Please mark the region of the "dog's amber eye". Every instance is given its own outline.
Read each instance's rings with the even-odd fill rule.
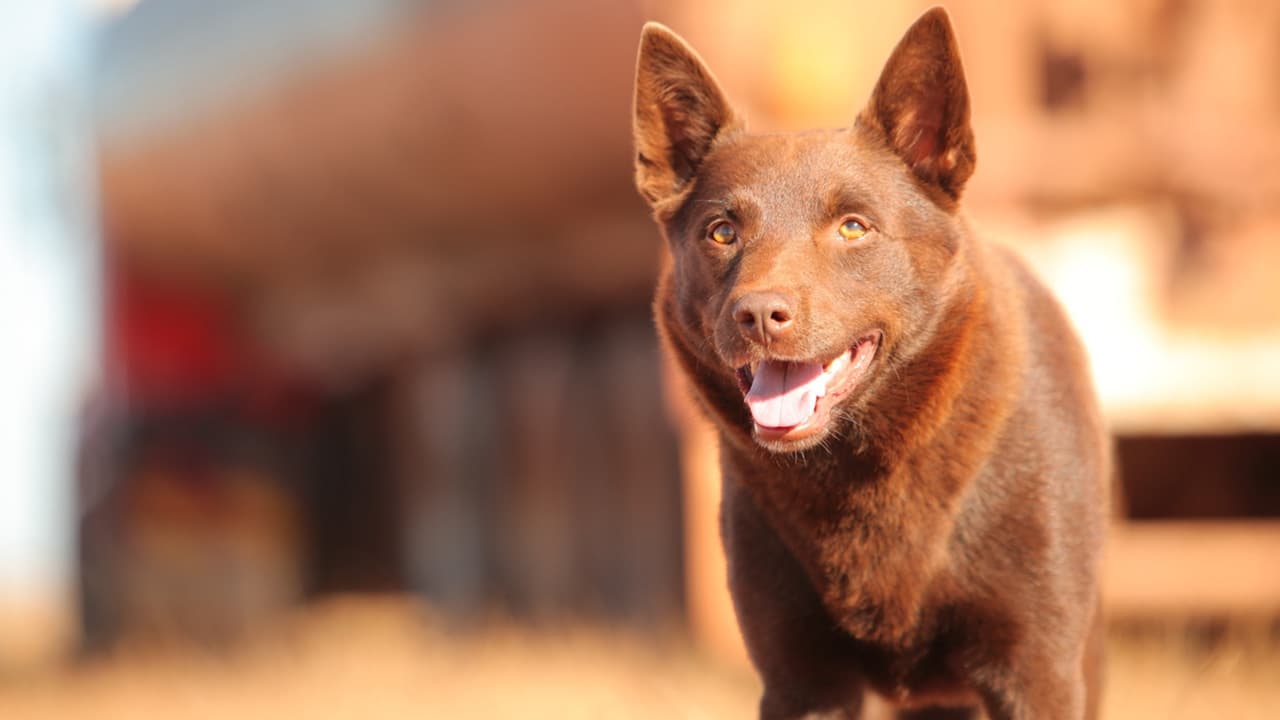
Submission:
[[[847,240],[856,240],[861,238],[867,234],[868,230],[864,224],[858,220],[854,219],[847,219],[839,226],[838,231],[841,236]]]
[[[708,232],[708,237],[714,242],[724,245],[728,245],[734,243],[737,237],[736,231],[732,224],[723,221],[717,223],[710,228]]]

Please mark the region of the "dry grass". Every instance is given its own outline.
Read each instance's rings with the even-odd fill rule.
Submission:
[[[135,649],[64,675],[0,687],[0,718],[7,720],[92,720],[309,718],[492,718],[515,717],[582,718],[712,718],[745,716],[753,705],[755,688],[749,675],[718,669],[677,641],[655,643],[601,629],[536,633],[507,626],[472,634],[451,634],[406,602],[361,600],[323,604],[256,642],[226,653],[180,653]]]
[[[362,600],[323,604],[244,647],[224,653],[133,651],[62,673],[0,683],[0,717],[9,720],[119,720],[226,718],[488,718],[751,718],[759,685],[748,671],[716,665],[677,639],[656,640],[600,629],[540,633],[509,627],[462,635],[448,633],[407,602]],[[1188,634],[1174,627],[1166,632],[1134,634],[1113,641],[1106,718],[1139,719],[1280,718],[1280,646],[1244,628],[1213,646],[1193,642]]]
[[[1230,718],[1234,720],[1274,720],[1280,717],[1280,642],[1266,622],[1242,622],[1230,627],[1213,641],[1205,639],[1199,629],[1176,623],[1118,636],[1114,632],[1109,644],[1109,661],[1104,717],[1111,719],[1209,720]]]

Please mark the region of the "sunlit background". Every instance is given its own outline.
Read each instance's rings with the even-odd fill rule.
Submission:
[[[643,20],[661,19],[696,45],[755,129],[795,129],[851,123],[898,37],[928,3],[729,0],[349,0],[45,0],[0,7],[0,718],[409,717],[751,717],[760,687],[745,662],[727,598],[716,528],[715,441],[662,362],[648,309],[662,247],[631,182],[630,109],[635,49]],[[1018,247],[1065,302],[1087,344],[1117,447],[1116,519],[1104,577],[1110,624],[1106,718],[1280,718],[1280,3],[1257,0],[965,0],[948,3],[966,64],[980,161],[965,198],[975,226],[990,239]]]

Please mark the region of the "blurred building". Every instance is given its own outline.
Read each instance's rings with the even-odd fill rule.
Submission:
[[[87,629],[94,644],[136,627],[221,639],[298,600],[331,591],[416,591],[461,619],[496,611],[544,621],[591,617],[667,625],[679,622],[683,600],[680,476],[674,434],[668,429],[648,305],[660,251],[630,184],[628,114],[637,8],[572,2],[536,6],[417,4],[201,3],[153,0],[139,5],[105,29],[98,86],[105,230],[110,257],[109,360],[115,371],[89,435],[97,463],[89,469],[81,541]]]
[[[761,2],[340,3],[147,0],[103,25],[97,84],[103,229],[108,260],[108,379],[86,427],[81,566],[90,638],[109,638],[126,626],[153,626],[216,638],[321,591],[412,590],[463,617],[495,609],[539,620],[593,617],[660,625],[688,616],[712,643],[734,643],[714,534],[716,485],[712,440],[673,384],[665,384],[647,307],[662,248],[631,186],[630,96],[637,31],[646,16],[666,21],[699,48],[757,129],[851,123],[896,39],[925,3],[813,2],[802,7]],[[1140,4],[964,1],[950,4],[966,62],[981,160],[967,196],[972,217],[990,237],[1019,246],[1066,302],[1090,348],[1106,409],[1117,432],[1124,512],[1130,517],[1195,524],[1124,525],[1116,535],[1110,598],[1117,611],[1273,612],[1279,608],[1280,490],[1280,301],[1276,271],[1280,254],[1280,60],[1274,38],[1280,6],[1209,0],[1159,0]]]

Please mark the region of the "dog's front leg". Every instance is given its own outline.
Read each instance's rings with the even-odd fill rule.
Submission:
[[[739,624],[749,653],[765,684],[760,707],[761,720],[840,718],[855,720],[861,716],[863,682],[849,651],[850,640],[840,632],[822,604],[805,573],[753,503],[749,493],[728,476],[724,480],[721,511],[722,533],[728,558],[729,583]]]
[[[1001,672],[993,673],[992,679],[982,691],[986,711],[991,720],[1082,720],[1086,719],[1086,680],[1079,662],[1068,662],[1044,652],[1023,660],[1017,668],[1006,668]]]
[[[760,720],[772,720],[776,718],[790,720],[856,720],[861,717],[860,703],[851,706],[822,711],[806,711],[798,710],[792,705],[770,703],[771,699],[767,693],[761,704],[760,711]]]

